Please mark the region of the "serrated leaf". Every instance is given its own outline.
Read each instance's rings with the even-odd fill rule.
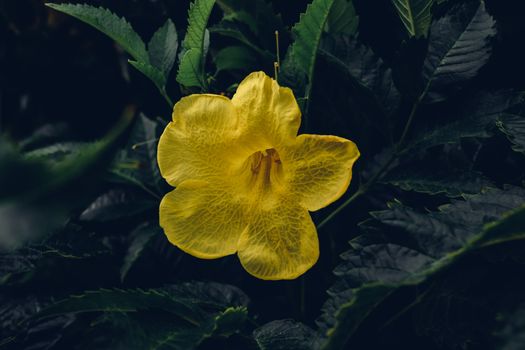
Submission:
[[[289,48],[282,66],[282,73],[284,81],[294,87],[298,97],[305,99],[303,113],[305,116],[305,125],[307,122],[307,113],[310,96],[312,88],[312,83],[317,56],[322,34],[323,33],[335,0],[313,0],[308,6],[305,13],[301,14],[299,22],[291,29],[296,38],[293,43]]]
[[[391,0],[409,36],[412,37],[418,38],[427,36],[428,30],[432,20],[431,10],[434,0]]]
[[[46,6],[75,17],[88,24],[107,35],[114,40],[127,52],[136,60],[140,62],[149,63],[149,58],[144,43],[140,37],[133,29],[129,23],[123,18],[119,17],[106,9],[83,4],[61,4],[47,3]]]
[[[181,286],[172,286],[160,289],[143,290],[139,289],[126,290],[114,289],[105,289],[89,292],[60,301],[46,308],[34,317],[37,319],[44,319],[58,315],[82,313],[94,313],[100,315],[97,321],[91,324],[91,333],[88,338],[98,338],[99,347],[110,348],[171,349],[194,349],[205,340],[212,337],[226,337],[239,331],[248,317],[246,305],[240,305],[233,299],[220,299],[211,295],[210,291],[236,294],[240,292],[235,288],[225,285],[219,287],[215,284],[196,283]],[[120,336],[108,336],[115,330]],[[91,339],[81,339],[82,343],[89,343]],[[217,303],[210,302],[210,295],[214,301],[221,300]],[[193,288],[192,294],[187,292]]]
[[[353,38],[349,36],[336,36],[336,37],[324,39],[321,46],[320,53],[328,58],[328,60],[336,65],[353,79],[358,86],[366,90],[382,108],[384,114],[389,116],[396,112],[401,102],[401,96],[394,82],[391,68],[369,48],[364,45],[359,43]]]
[[[514,114],[506,114],[496,122],[497,127],[504,133],[512,144],[512,147],[515,151],[520,152],[525,154],[525,116],[518,115]]]
[[[253,336],[257,344],[257,349],[264,350],[270,349],[275,350],[309,350],[313,349],[318,338],[318,336],[314,330],[302,323],[292,320],[287,319],[285,320],[278,320],[270,322],[254,330]]]
[[[178,47],[178,38],[175,26],[171,19],[168,19],[163,26],[158,29],[153,35],[148,44],[148,55],[152,66],[156,67],[165,77],[168,77],[175,61]]]
[[[334,272],[341,278],[329,291],[331,297],[323,308],[324,312],[318,323],[328,337],[322,349],[338,349],[343,348],[357,328],[379,304],[384,302],[394,291],[402,286],[419,285],[455,263],[463,256],[484,247],[506,242],[525,239],[525,189],[508,186],[505,190],[492,189],[481,195],[468,196],[465,201],[456,201],[447,206],[443,206],[440,211],[427,214],[419,213],[398,203],[392,204],[390,210],[374,213],[374,217],[389,226],[394,226],[405,230],[407,239],[416,241],[415,247],[407,247],[399,243],[390,243],[388,239],[367,233],[351,241],[351,249],[342,255],[344,262]]]
[[[430,195],[443,194],[449,197],[455,198],[463,196],[465,194],[476,194],[481,192],[485,188],[493,186],[492,182],[486,178],[480,173],[475,172],[453,171],[444,172],[420,171],[393,171],[388,174],[386,178],[381,181],[396,186],[406,191],[413,191]]]
[[[403,153],[426,149],[434,146],[459,142],[463,138],[486,138],[492,136],[497,121],[501,119],[506,115],[523,103],[523,94],[510,91],[496,91],[492,92],[479,92],[461,101],[461,106],[450,112],[458,116],[457,120],[450,123],[434,128],[428,132],[420,132],[421,136],[416,137],[414,141],[406,147]]]
[[[468,2],[453,8],[447,15],[439,19],[432,24],[430,32],[428,53],[423,65],[423,78],[425,83],[426,97],[426,102],[436,102],[443,101],[450,92],[456,90],[466,81],[476,76],[488,60],[491,53],[490,39],[496,35],[495,20],[487,13],[484,1],[478,2]]]
[[[203,90],[207,90],[207,83],[204,70],[206,50],[206,40],[209,36],[206,29],[209,17],[216,0],[196,0],[190,4],[190,8],[188,14],[188,28],[182,46],[185,51],[182,56],[177,77],[177,81],[182,85],[188,87],[199,87]]]

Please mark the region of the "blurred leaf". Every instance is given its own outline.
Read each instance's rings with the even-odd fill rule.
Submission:
[[[75,17],[97,29],[107,35],[115,41],[136,60],[145,63],[149,63],[149,58],[144,43],[140,37],[126,20],[117,16],[110,11],[106,9],[83,4],[61,4],[47,3],[46,6]]]
[[[434,3],[434,0],[391,0],[402,22],[410,37],[418,38],[427,36],[428,30],[432,20],[431,8]]]
[[[190,8],[188,14],[188,26],[185,38],[182,44],[183,52],[177,76],[177,81],[182,85],[186,87],[200,87],[202,91],[207,91],[207,81],[204,69],[206,52],[206,41],[210,39],[206,29],[210,14],[215,3],[215,0],[196,0],[190,4]]]
[[[148,53],[151,64],[163,73],[167,79],[175,61],[178,47],[178,38],[175,26],[171,19],[168,19],[162,27],[155,32],[148,44]]]
[[[2,223],[0,230],[0,249],[15,249],[25,242],[38,239],[65,224],[70,214],[79,208],[87,198],[92,195],[91,191],[96,182],[94,178],[106,164],[114,151],[113,146],[132,120],[134,109],[129,107],[123,114],[122,118],[112,130],[100,141],[76,149],[58,162],[32,159],[26,158],[10,148],[0,151],[0,169],[5,169],[0,172],[3,177],[0,201],[0,219]]]
[[[263,350],[269,349],[276,350],[309,350],[313,349],[318,338],[316,332],[307,326],[299,322],[292,320],[277,320],[268,323],[258,328],[253,332],[253,336],[257,344],[258,349]]]
[[[359,16],[357,16],[352,0],[335,0],[332,8],[326,22],[325,31],[330,34],[335,35],[343,34],[349,36],[356,34],[359,23]]]
[[[408,239],[416,242],[414,247],[405,246],[399,243],[391,243],[384,237],[368,234],[356,238],[350,242],[352,248],[341,256],[344,261],[334,272],[340,279],[329,291],[331,297],[323,308],[323,313],[318,323],[327,338],[324,349],[342,349],[359,326],[379,304],[383,303],[395,290],[403,286],[419,285],[455,263],[465,255],[484,247],[510,241],[525,239],[525,189],[508,186],[505,190],[492,189],[481,195],[467,196],[466,201],[455,201],[449,205],[441,207],[439,212],[419,213],[398,203],[392,203],[389,210],[373,213],[374,217],[386,225],[403,229]],[[404,305],[397,305],[401,310]]]
[[[232,70],[236,70],[249,71],[256,70],[257,65],[257,61],[254,55],[253,51],[243,46],[228,46],[228,47],[221,49],[216,55],[214,59],[217,68],[217,72],[224,71]]]
[[[446,16],[434,22],[430,31],[428,52],[423,67],[423,73],[427,102],[437,102],[445,100],[447,95],[456,90],[467,80],[475,77],[488,60],[491,53],[491,46],[490,39],[496,35],[495,20],[487,13],[484,1],[478,2],[468,2],[452,9]]]
[[[413,191],[430,195],[443,194],[449,197],[460,197],[466,194],[476,194],[481,192],[485,187],[493,187],[493,183],[480,173],[474,172],[455,171],[453,170],[445,172],[420,170],[416,171],[405,169],[403,170],[390,172],[382,182],[391,184],[400,188],[406,191]]]
[[[525,341],[525,307],[522,305],[511,315],[505,320],[506,322],[505,326],[496,334],[500,340],[497,349],[504,350],[521,350]]]

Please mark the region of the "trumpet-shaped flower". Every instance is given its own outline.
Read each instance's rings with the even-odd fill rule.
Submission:
[[[324,207],[336,200],[346,191],[352,177],[352,167],[360,153],[352,141],[340,137],[303,134],[298,136],[301,112],[290,88],[280,87],[277,82],[261,72],[251,74],[242,81],[232,99],[220,95],[198,94],[182,98],[174,107],[172,120],[163,132],[158,145],[158,164],[163,177],[176,189],[165,195],[160,204],[160,223],[170,242],[191,255],[205,259],[211,259],[237,253],[244,268],[255,277],[271,280],[297,278],[315,264],[320,254],[317,233],[308,211],[314,211]]]

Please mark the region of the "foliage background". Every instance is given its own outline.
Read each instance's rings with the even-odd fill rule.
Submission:
[[[490,53],[466,61],[488,61],[466,80],[459,65],[446,77],[443,101],[421,101],[400,156],[393,160],[382,178],[319,230],[322,257],[312,270],[297,280],[273,282],[256,280],[243,271],[235,256],[211,261],[198,260],[169,245],[157,225],[158,200],[169,188],[155,171],[155,142],[132,149],[132,145],[156,138],[172,111],[151,82],[127,63],[128,55],[108,37],[78,20],[45,7],[41,0],[0,1],[0,217],[2,248],[0,259],[0,349],[176,348],[277,349],[340,348],[509,349],[523,349],[525,328],[523,263],[525,223],[522,209],[505,220],[501,216],[521,206],[525,198],[525,123],[521,93],[525,90],[525,52],[522,48],[525,25],[521,18],[525,5],[515,1],[485,0],[487,11],[495,20],[495,33],[486,40]],[[421,89],[420,71],[427,54],[428,38],[409,36],[391,0],[353,1],[359,18],[358,33],[323,32],[304,132],[339,135],[356,141],[362,153],[350,191],[341,201],[312,215],[318,224],[387,163]],[[211,30],[206,72],[213,76],[208,90],[227,93],[251,70],[264,70],[273,76],[273,23],[259,7],[258,35],[239,20],[236,28],[261,50],[240,58],[240,67],[229,66],[216,73],[218,52],[228,46],[242,46],[236,39]],[[87,1],[126,18],[146,42],[169,17],[176,26],[180,44],[186,30],[189,1]],[[282,81],[294,88],[299,98],[304,90],[304,78],[293,69],[297,64],[285,58],[286,49],[296,38],[290,31],[309,1],[274,1],[270,2],[281,20]],[[434,22],[458,15],[461,23],[469,20],[468,8],[480,5],[478,1],[437,1],[432,8]],[[176,80],[178,58],[166,88],[173,101],[196,88],[180,88]],[[214,6],[207,28],[218,28],[223,19],[225,6]],[[243,10],[243,1],[231,1],[234,16]],[[131,106],[137,116],[124,131]],[[445,26],[445,33],[433,42],[443,41],[454,26]],[[440,205],[453,204],[440,215]],[[399,92],[392,97],[392,83]]]

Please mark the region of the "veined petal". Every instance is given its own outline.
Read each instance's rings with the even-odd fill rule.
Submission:
[[[228,98],[218,95],[206,94],[202,95],[191,95],[183,98],[174,106],[173,119],[168,125],[160,138],[158,146],[158,162],[161,173],[168,183],[174,186],[187,179],[209,179],[225,176],[239,157],[247,157],[242,147],[242,143],[238,141],[243,132],[243,123],[239,118],[236,109]]]
[[[357,146],[351,141],[340,137],[303,134],[297,137],[294,144],[279,150],[283,163],[284,172],[289,183],[291,192],[295,195],[308,210],[313,211],[320,209],[335,201],[344,194],[348,187],[352,177],[352,167],[354,163],[360,156]]]
[[[247,122],[247,133],[249,133],[256,149],[265,149],[292,142],[297,134],[300,124],[301,113],[295,98],[291,89],[279,86],[275,80],[269,77],[263,72],[254,72],[249,75],[240,83],[235,94],[232,99],[232,103],[238,108],[240,116]]]
[[[173,191],[165,195],[160,204],[160,225],[163,229],[170,242],[191,255],[205,259],[212,259],[235,253],[242,230],[246,228],[245,215],[242,202],[234,196],[233,190],[223,188],[217,185],[212,185],[200,180],[189,180],[183,182]]]
[[[316,229],[307,210],[302,207],[290,197],[284,197],[279,201],[275,201],[276,205],[271,208],[260,209],[252,214],[248,227],[242,234],[239,240],[238,255],[242,265],[249,273],[258,278],[269,280],[292,279],[297,278],[315,264],[319,255],[319,244]]]

